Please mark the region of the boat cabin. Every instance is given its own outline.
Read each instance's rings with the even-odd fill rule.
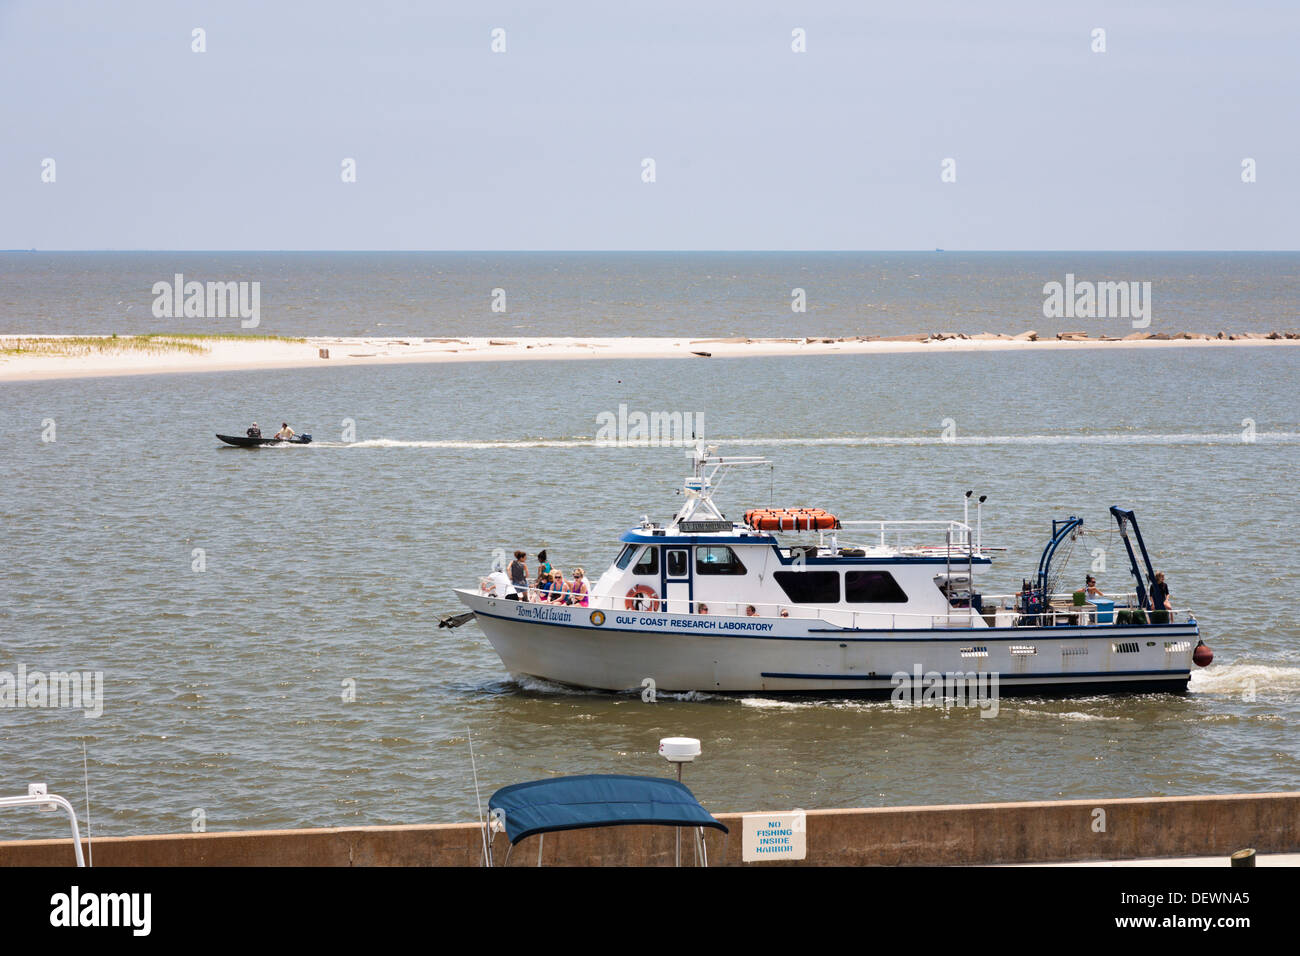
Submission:
[[[712,614],[728,616],[815,618],[828,608],[854,612],[877,611],[892,618],[906,617],[947,619],[954,608],[970,607],[972,569],[990,565],[989,557],[959,549],[877,547],[840,547],[838,543],[783,544],[773,533],[729,522],[726,530],[683,534],[681,528],[641,527],[622,535],[623,547],[613,564],[596,582],[592,596],[624,597],[627,608],[680,614]],[[960,611],[962,619],[970,616],[968,609]]]

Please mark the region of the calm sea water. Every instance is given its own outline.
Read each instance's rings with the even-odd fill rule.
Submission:
[[[472,820],[475,805],[466,735],[472,731],[484,790],[555,773],[668,773],[655,748],[663,735],[699,736],[705,753],[685,776],[714,811],[890,805],[1295,789],[1300,773],[1300,631],[1290,562],[1281,550],[1297,528],[1300,350],[1229,349],[679,361],[486,363],[108,378],[0,385],[0,670],[100,670],[105,677],[104,715],[94,720],[70,710],[0,710],[0,793],[19,793],[35,779],[81,803],[82,742],[87,746],[95,833],[184,832],[201,808],[209,830]],[[971,710],[895,710],[886,703],[694,696],[644,703],[636,696],[581,694],[509,678],[476,625],[439,631],[436,616],[459,609],[450,588],[475,584],[497,547],[547,548],[558,566],[599,572],[615,555],[617,535],[642,515],[669,517],[688,462],[683,450],[595,448],[596,415],[619,406],[703,413],[706,433],[729,451],[772,456],[775,469],[730,476],[718,498],[730,515],[751,504],[814,504],[853,518],[960,517],[960,493],[987,494],[985,540],[1009,548],[984,587],[1008,591],[1034,569],[1052,519],[1078,513],[1095,534],[1076,550],[1068,573],[1082,577],[1097,547],[1109,549],[1103,589],[1128,587],[1119,547],[1107,524],[1110,503],[1132,506],[1178,603],[1194,608],[1217,658],[1183,696],[1004,701],[995,720]],[[220,447],[213,435],[284,417],[319,441],[310,447],[245,451]],[[61,835],[50,816],[12,812],[0,820],[0,837]],[[952,419],[959,441],[940,441],[944,419]],[[344,419],[356,422],[355,442],[341,442]]]
[[[1043,317],[1044,285],[1072,274],[1080,281],[1151,282],[1151,331],[1260,331],[1300,328],[1300,253],[669,253],[0,253],[0,332],[133,333],[152,331],[239,332],[235,319],[154,318],[152,287],[180,273],[187,280],[260,282],[261,332],[294,335],[677,335],[700,336],[882,335],[945,331],[1000,332],[1081,330],[1119,336],[1134,330],[1129,319],[1049,319]],[[793,290],[804,289],[807,311],[795,314],[791,307]],[[502,290],[505,313],[491,311],[496,289]]]

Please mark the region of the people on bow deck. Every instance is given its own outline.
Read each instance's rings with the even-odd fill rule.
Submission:
[[[589,593],[584,570],[578,566],[573,572],[574,578],[568,588],[566,602],[571,605],[586,607],[589,603]]]
[[[486,592],[493,597],[507,599],[518,599],[518,595],[514,591],[506,574],[497,567],[489,575],[485,582]]]
[[[1085,591],[1087,597],[1104,597],[1105,595],[1097,586],[1095,577],[1089,574],[1086,578]]]
[[[537,560],[539,564],[540,570],[549,575],[553,568],[547,557],[547,550],[543,549],[537,553]]]
[[[246,431],[247,436],[250,438],[261,438],[262,434],[258,425],[255,421]]]
[[[566,585],[562,571],[558,568],[551,571],[551,589],[549,599],[549,603],[565,603]]]
[[[544,567],[539,569],[537,577],[534,583],[532,599],[535,602],[544,603],[548,601],[550,596],[552,582],[551,571]]]
[[[296,434],[294,430],[289,426],[287,422],[282,422],[281,430],[275,435],[276,440],[286,441],[293,438]]]
[[[1151,591],[1151,600],[1152,612],[1150,617],[1151,623],[1158,624],[1168,623],[1170,619],[1169,613],[1172,609],[1169,591],[1165,581],[1165,576],[1163,572],[1156,572],[1153,581]]]
[[[528,570],[526,564],[526,552],[517,549],[514,553],[514,560],[510,563],[509,572],[511,582],[518,594],[524,596],[528,589]]]

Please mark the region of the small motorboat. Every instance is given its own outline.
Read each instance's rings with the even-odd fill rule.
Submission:
[[[227,444],[238,447],[258,447],[267,445],[290,444],[308,444],[312,442],[312,436],[308,434],[302,434],[286,440],[271,438],[255,438],[247,436],[236,436],[219,434],[215,436]]]

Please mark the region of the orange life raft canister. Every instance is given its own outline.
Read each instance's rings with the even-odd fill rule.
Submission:
[[[820,508],[762,508],[748,510],[744,516],[746,524],[757,530],[784,531],[832,530],[840,528],[840,522],[835,516]]]

